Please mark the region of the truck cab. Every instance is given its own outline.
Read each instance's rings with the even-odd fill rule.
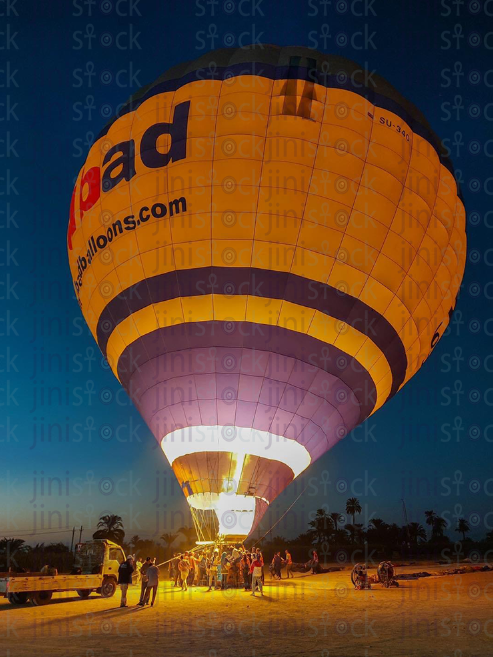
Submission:
[[[118,571],[119,567],[126,559],[123,549],[118,545],[107,539],[94,539],[93,541],[77,544],[75,554],[75,562],[74,567],[80,570],[80,574],[99,574],[105,576],[111,576],[118,577]]]
[[[103,575],[108,575],[106,576],[114,575],[118,578],[118,571],[119,567],[126,559],[123,549],[118,545],[110,541],[106,541],[105,550],[107,550],[107,556],[105,552],[105,558],[103,565]]]

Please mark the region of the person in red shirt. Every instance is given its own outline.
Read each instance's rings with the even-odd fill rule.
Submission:
[[[263,587],[262,580],[263,566],[262,562],[257,554],[253,560],[250,569],[252,576],[252,591],[251,595],[255,597],[255,593],[257,586],[259,588],[261,596],[263,596]]]
[[[262,566],[264,566],[264,561],[262,553],[260,550],[260,548],[256,548],[255,552],[256,556],[259,560]],[[261,575],[262,580],[262,584],[264,584],[264,572],[262,567],[262,577]]]
[[[318,554],[315,549],[313,551],[311,563],[311,574],[315,574],[318,572],[319,562]]]

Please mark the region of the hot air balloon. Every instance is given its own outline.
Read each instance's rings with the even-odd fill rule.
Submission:
[[[302,472],[397,393],[423,364],[449,324],[463,275],[466,253],[465,214],[447,153],[420,111],[385,80],[350,61],[300,47],[259,47],[218,50],[173,68],[130,98],[97,138],[77,179],[71,203],[68,237],[69,262],[77,299],[97,343],[161,446],[187,498],[200,540],[243,539],[252,532],[273,500]]]

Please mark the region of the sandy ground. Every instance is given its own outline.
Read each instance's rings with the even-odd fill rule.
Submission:
[[[260,657],[273,655],[334,657],[421,656],[465,657],[493,655],[493,572],[426,578],[415,581],[402,581],[398,589],[384,589],[376,584],[371,591],[353,591],[347,571],[314,576],[296,574],[294,580],[272,581],[267,573],[264,598],[254,597],[240,589],[207,593],[204,588],[194,588],[185,593],[171,587],[169,581],[160,585],[155,608],[136,608],[139,592],[136,586],[129,589],[129,609],[119,609],[120,592],[110,599],[102,599],[95,594],[85,601],[66,594],[56,594],[51,604],[41,607],[15,607],[0,597],[0,657],[44,656],[48,657],[77,656],[86,657],[113,656],[144,657],[160,655],[196,657]],[[415,567],[397,569],[399,573],[417,571]],[[438,570],[431,566],[417,569]]]

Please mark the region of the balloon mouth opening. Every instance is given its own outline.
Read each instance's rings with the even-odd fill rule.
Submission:
[[[178,479],[189,504],[199,540],[213,540],[220,536],[244,539],[254,530],[271,502],[290,482],[310,465],[312,458],[307,448],[296,440],[253,428],[217,425],[188,427],[168,433],[161,441],[161,446]]]
[[[254,496],[240,495],[227,493],[204,493],[188,496],[187,500],[190,506],[193,516],[197,516],[196,511],[202,512],[207,511],[211,512],[216,516],[217,528],[217,535],[223,537],[236,536],[247,537],[252,530],[256,512],[257,498]]]

